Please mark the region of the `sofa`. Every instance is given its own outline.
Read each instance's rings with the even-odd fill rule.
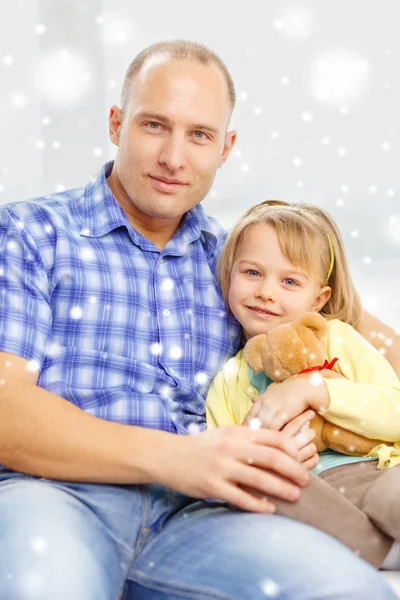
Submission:
[[[385,575],[384,576],[388,581],[399,598],[400,598],[400,571],[395,571],[397,572],[391,571],[386,571],[382,573]]]

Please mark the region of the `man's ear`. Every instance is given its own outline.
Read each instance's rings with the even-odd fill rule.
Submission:
[[[324,286],[320,291],[314,300],[311,309],[315,311],[320,311],[329,299],[331,295],[331,288],[328,286]]]
[[[114,145],[119,146],[119,131],[122,124],[122,111],[118,106],[114,105],[110,108],[109,119],[109,136],[111,141]]]
[[[224,164],[228,157],[236,141],[237,134],[235,130],[232,130],[226,133],[225,142],[219,166],[219,168]]]

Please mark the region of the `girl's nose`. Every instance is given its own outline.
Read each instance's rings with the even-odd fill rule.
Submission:
[[[262,281],[256,291],[256,297],[260,298],[263,302],[267,301],[276,302],[276,291],[273,282],[269,281]]]

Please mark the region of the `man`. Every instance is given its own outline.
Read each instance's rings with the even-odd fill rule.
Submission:
[[[268,515],[274,508],[265,495],[295,501],[309,477],[295,446],[286,433],[237,427],[204,433],[204,398],[210,379],[238,346],[240,332],[227,313],[215,281],[215,263],[225,236],[216,223],[206,218],[199,204],[211,187],[217,169],[226,161],[237,134],[227,130],[234,102],[234,86],[221,60],[200,45],[170,41],[149,48],[130,64],[123,88],[121,109],[115,106],[110,110],[110,138],[118,148],[115,164],[109,164],[84,188],[36,201],[13,204],[1,210],[1,270],[3,281],[0,316],[1,383],[0,390],[0,461],[5,465],[0,484],[0,525],[2,543],[0,597],[9,600],[30,598],[86,600],[208,598],[339,598],[395,598],[377,573],[331,538],[291,520]],[[234,511],[213,497],[247,511]]]

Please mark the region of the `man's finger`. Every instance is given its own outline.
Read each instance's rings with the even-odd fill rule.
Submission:
[[[247,490],[245,486],[242,487],[229,482],[223,481],[220,486],[220,491],[218,496],[229,504],[231,504],[240,509],[247,512],[263,513],[270,514],[275,512],[276,508],[272,501],[264,494],[260,494],[252,493],[252,490]]]
[[[251,466],[237,463],[233,469],[231,477],[242,485],[252,488],[256,491],[267,497],[278,498],[289,501],[296,501],[300,495],[300,491],[299,486],[294,484],[285,477],[279,476],[272,472]],[[283,475],[282,471],[279,472]]]
[[[259,477],[262,472],[274,473],[285,480],[292,482],[298,486],[303,486],[307,485],[309,478],[306,470],[297,459],[298,453],[293,458],[278,448],[259,445],[249,448],[249,455],[241,456],[241,461],[246,467],[251,466],[250,470],[254,477]],[[254,481],[250,481],[246,481],[240,480],[239,482],[258,488]],[[259,471],[258,475],[254,471]]]

